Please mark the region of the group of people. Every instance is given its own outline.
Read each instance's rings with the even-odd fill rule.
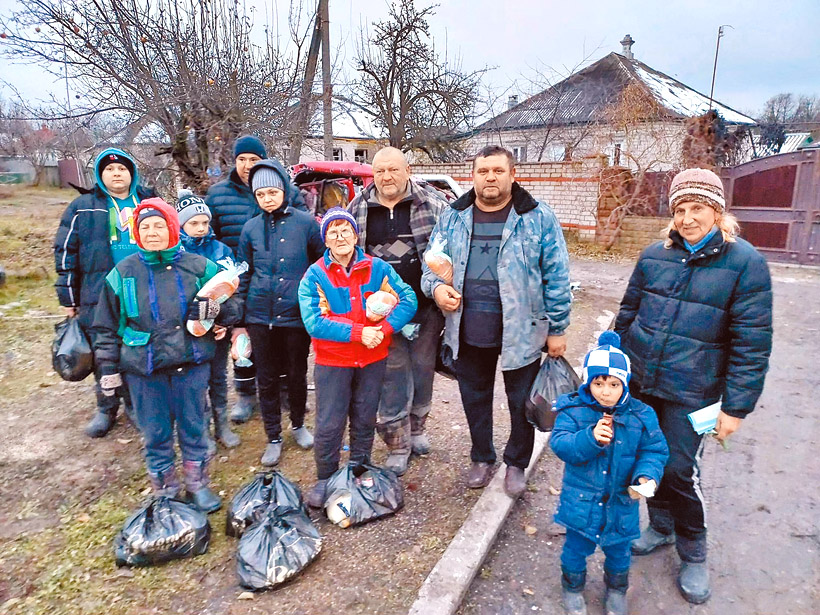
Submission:
[[[563,356],[570,316],[569,260],[560,224],[552,210],[516,183],[514,157],[503,147],[487,146],[473,160],[473,189],[451,203],[427,184],[414,180],[402,151],[387,146],[373,158],[374,181],[345,208],[332,208],[317,222],[281,163],[269,158],[260,139],[247,135],[235,141],[235,168],[203,198],[184,193],[173,207],[139,185],[135,160],[121,150],[105,150],[95,160],[96,186],[67,206],[55,242],[58,296],[69,316],[76,316],[94,344],[97,411],[85,431],[100,438],[113,427],[121,399],[144,436],[147,472],[155,492],[175,496],[183,492],[174,464],[174,433],[178,433],[186,497],[206,513],[220,508],[220,499],[208,487],[207,463],[213,454],[208,414],[213,416],[215,439],[227,447],[240,444],[227,422],[245,423],[259,405],[268,442],[260,462],[274,467],[282,456],[282,413],[286,393],[292,437],[300,448],[313,449],[317,479],[305,498],[312,507],[324,505],[326,482],[338,468],[344,432],[349,422],[350,464],[369,462],[376,432],[389,448],[385,466],[401,476],[413,455],[427,455],[432,447],[426,429],[438,354],[452,360],[471,437],[468,488],[482,488],[490,482],[497,462],[493,439],[493,387],[500,359],[512,428],[504,451],[506,493],[515,499],[524,491],[535,435],[525,416],[525,401],[544,354]],[[709,598],[704,503],[698,482],[703,439],[688,424],[686,414],[721,399],[716,437],[726,439],[754,407],[761,391],[771,345],[771,290],[767,264],[738,234],[737,224],[726,210],[721,180],[709,170],[689,169],[676,176],[670,189],[671,220],[665,239],[640,255],[614,327],[585,358],[582,388],[559,400],[551,447],[567,466],[556,520],[567,527],[561,578],[566,612],[583,614],[586,558],[599,544],[605,551],[606,613],[625,613],[630,557],[675,542],[682,561],[677,584],[686,599],[697,604]],[[236,262],[248,264],[234,295],[223,302],[196,296],[210,278]],[[237,405],[227,411],[227,360],[231,343],[243,334],[250,338],[252,366],[234,366]],[[654,482],[658,490],[649,501],[650,526],[639,532],[637,501],[630,498],[628,487]],[[305,426],[308,356],[313,345],[316,406],[314,435]],[[434,274],[423,257],[431,244],[443,246],[452,263],[452,277]],[[379,291],[393,295],[395,306],[382,321],[368,320],[367,298]],[[189,320],[214,321],[213,330],[198,338],[185,329]]]

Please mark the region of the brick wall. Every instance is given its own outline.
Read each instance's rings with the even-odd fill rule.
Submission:
[[[645,217],[629,216],[624,219],[618,240],[617,245],[622,248],[632,250],[641,250],[651,244],[662,239],[661,232],[667,225],[671,219],[667,217]]]
[[[596,234],[598,205],[602,171],[607,163],[604,158],[596,157],[577,161],[563,162],[521,163],[516,165],[516,180],[536,198],[544,201],[550,205],[564,228],[577,230],[581,240],[594,241]],[[471,162],[461,163],[429,164],[412,165],[412,173],[441,174],[449,175],[466,190],[472,187]]]

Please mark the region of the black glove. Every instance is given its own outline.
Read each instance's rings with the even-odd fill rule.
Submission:
[[[186,317],[187,320],[201,321],[206,320],[213,320],[219,315],[220,309],[220,303],[214,300],[204,297],[194,297],[189,305]]]

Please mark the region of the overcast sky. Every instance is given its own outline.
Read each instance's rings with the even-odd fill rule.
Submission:
[[[532,91],[531,81],[539,68],[549,67],[562,72],[577,66],[586,56],[591,62],[622,48],[619,42],[628,32],[636,42],[632,50],[637,59],[707,95],[710,87],[718,26],[728,24],[721,42],[714,98],[740,111],[757,112],[767,99],[777,93],[820,94],[820,0],[683,0],[676,2],[577,0],[560,2],[541,0],[441,0],[431,25],[437,48],[461,57],[464,68],[496,67],[488,76],[488,81],[500,88],[512,86],[522,92]],[[353,42],[361,26],[386,16],[388,4],[382,0],[330,0],[331,44],[340,48],[348,67],[353,56]],[[64,84],[53,84],[50,77],[34,78],[32,67],[9,66],[4,58],[0,77],[14,83],[26,96],[43,97],[49,88],[64,93]],[[15,0],[0,0],[0,10],[5,16],[20,3]],[[278,0],[280,19],[285,19],[288,2]],[[248,0],[252,4],[264,6],[264,0]]]

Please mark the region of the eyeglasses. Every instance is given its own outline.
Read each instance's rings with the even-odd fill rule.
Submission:
[[[340,238],[345,239],[351,238],[354,234],[353,230],[349,228],[345,228],[340,231],[331,230],[326,233],[326,238],[330,240],[336,240]]]

